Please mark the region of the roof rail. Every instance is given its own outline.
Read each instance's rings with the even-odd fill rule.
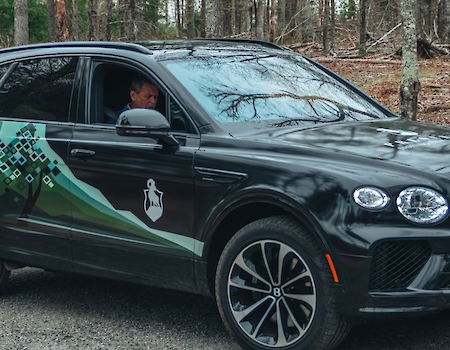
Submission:
[[[197,38],[193,39],[186,39],[164,40],[159,40],[139,41],[135,43],[145,46],[150,49],[161,49],[169,47],[188,47],[210,43],[239,43],[259,45],[260,46],[280,50],[284,50],[283,48],[275,44],[265,41],[249,39],[231,38]]]
[[[152,53],[149,49],[141,45],[134,43],[125,42],[89,41],[75,41],[73,42],[62,42],[44,43],[12,47],[8,48],[1,49],[0,53],[25,51],[26,50],[44,48],[60,48],[65,47],[70,48],[85,47],[100,48],[121,49],[148,54]]]
[[[240,43],[257,44],[264,47],[277,49],[280,50],[284,50],[283,48],[273,43],[267,41],[251,39],[233,38],[209,38],[205,39],[201,39],[203,40],[212,41],[229,42]]]

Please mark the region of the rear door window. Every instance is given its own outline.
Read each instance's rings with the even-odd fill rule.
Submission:
[[[73,88],[76,69],[78,61],[78,57],[54,57],[50,58],[43,58],[21,61],[0,87],[0,116],[6,117],[37,120],[60,121],[68,121],[68,115]],[[0,67],[0,72],[2,72],[3,67]]]

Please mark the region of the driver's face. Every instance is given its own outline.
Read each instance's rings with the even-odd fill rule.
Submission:
[[[145,83],[139,94],[135,91],[131,90],[130,93],[131,101],[131,105],[130,103],[131,108],[136,108],[155,109],[158,100],[159,94],[159,90],[156,86]]]

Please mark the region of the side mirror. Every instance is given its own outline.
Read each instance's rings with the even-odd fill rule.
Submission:
[[[167,119],[159,112],[155,110],[141,109],[131,109],[120,114],[116,124],[116,133],[122,136],[143,136],[158,140],[165,146],[178,146],[179,143],[170,132],[170,125]]]

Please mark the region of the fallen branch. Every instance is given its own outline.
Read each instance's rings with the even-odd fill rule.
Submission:
[[[374,46],[380,43],[381,42],[394,31],[401,26],[403,22],[401,22],[393,28],[380,38],[371,45],[368,48],[368,50],[372,48]]]
[[[311,42],[307,42],[309,43],[297,43],[288,45],[284,45],[283,47],[289,49],[296,49],[305,47],[315,44]]]
[[[341,57],[337,58],[332,58],[319,57],[315,58],[311,58],[314,60],[318,62],[329,62],[331,63],[338,60],[346,60],[353,63],[357,63],[378,64],[388,64],[401,65],[403,61],[399,60],[369,59],[363,59],[359,58],[359,59],[347,57],[345,58]]]

